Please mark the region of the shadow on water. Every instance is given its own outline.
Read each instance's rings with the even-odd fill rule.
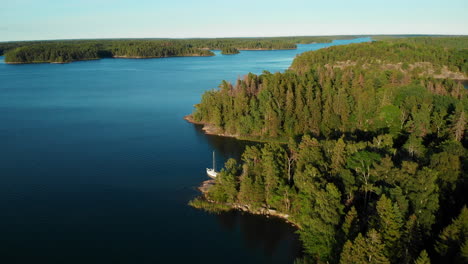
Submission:
[[[218,85],[220,80],[234,78],[250,72],[258,74],[265,70],[272,72],[284,71],[298,53],[330,46],[371,40],[365,38],[353,40],[340,40],[329,43],[298,45],[298,50],[240,52],[237,56],[193,57],[139,60],[107,59],[66,64],[7,65],[0,55],[1,94],[0,99],[0,143],[2,147],[0,167],[1,182],[0,187],[0,254],[4,263],[261,263],[292,263],[301,248],[294,229],[282,220],[233,212],[220,215],[209,214],[189,207],[186,202],[199,194],[192,188],[208,178],[203,168],[211,165],[211,149],[216,151],[218,169],[230,157],[239,159],[246,146],[256,144],[231,138],[204,135],[200,126],[192,128],[182,119],[200,99],[204,91]]]
[[[468,80],[462,80],[461,82],[465,89],[468,89]]]
[[[203,130],[203,125],[194,124],[193,126],[196,132],[196,136],[201,139],[208,143],[216,152],[216,157],[221,157],[222,159],[217,161],[217,167],[221,168],[225,161],[230,158],[233,158],[240,162],[242,154],[247,146],[252,146],[261,145],[262,143],[255,142],[251,141],[241,140],[229,137],[225,137],[213,135],[207,135]]]
[[[259,250],[269,258],[275,258],[278,252],[287,252],[289,256],[302,257],[302,245],[296,232],[296,228],[279,218],[254,215],[238,211],[229,211],[231,212],[221,213],[216,216],[219,226],[224,230],[228,232],[238,232],[244,241],[247,248],[254,250]],[[206,135],[202,129],[203,125],[193,124],[197,137],[207,142],[217,154],[217,167],[222,168],[225,161],[230,158],[240,161],[242,154],[247,146],[261,145],[262,143],[212,135]],[[284,248],[281,250],[277,249]]]
[[[232,211],[217,215],[218,222],[223,229],[230,232],[240,232],[248,248],[261,250],[268,258],[273,258],[278,251],[279,248],[287,246],[289,255],[300,257],[302,254],[302,245],[297,234],[295,233],[296,228],[286,223],[281,219],[274,217],[267,218],[264,216],[249,214],[237,211]]]

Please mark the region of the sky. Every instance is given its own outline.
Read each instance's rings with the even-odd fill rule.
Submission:
[[[243,37],[325,35],[409,34],[439,34],[468,35],[468,0],[351,0],[236,0],[232,1],[216,0],[65,0],[0,0],[0,41],[59,39],[120,38],[177,38],[216,37]]]

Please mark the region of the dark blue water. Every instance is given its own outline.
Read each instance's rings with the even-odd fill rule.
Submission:
[[[205,90],[216,88],[222,79],[234,80],[249,72],[260,73],[264,70],[282,71],[290,65],[295,55],[304,51],[325,47],[331,44],[299,45],[299,50],[271,51],[245,51],[233,56],[197,57],[154,59],[106,59],[68,64],[6,65],[1,56],[0,69],[0,258],[2,263],[191,263],[291,263],[300,253],[301,249],[293,228],[277,219],[271,219],[234,212],[220,215],[209,214],[189,207],[186,203],[198,194],[196,188],[206,177],[205,168],[211,164],[211,150],[217,150],[219,167],[227,157],[239,157],[246,143],[231,139],[204,135],[198,127],[183,121],[183,116],[190,113]],[[369,39],[336,41],[332,44],[368,41]]]

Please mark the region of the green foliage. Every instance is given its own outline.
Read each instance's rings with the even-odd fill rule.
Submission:
[[[422,138],[417,136],[413,134],[411,134],[406,142],[403,146],[403,147],[411,157],[423,157],[425,153],[425,147],[424,147]]]
[[[373,185],[375,178],[371,170],[376,162],[380,159],[380,156],[376,153],[371,152],[367,151],[358,151],[348,158],[347,163],[348,168],[354,170],[358,177],[361,187],[365,194],[365,199],[367,202],[367,196],[369,192],[374,190]]]
[[[385,129],[387,127],[391,135],[397,135],[400,130],[400,118],[402,114],[401,110],[396,106],[392,105],[386,105],[380,109],[380,112],[378,118],[376,122],[381,122],[381,124],[377,125],[379,127]]]
[[[453,219],[452,223],[443,229],[436,244],[436,251],[442,256],[450,263],[464,263],[468,260],[467,256],[468,232],[468,210],[465,206],[461,211],[457,218]]]
[[[369,43],[330,48],[301,55],[295,61],[292,70],[281,73],[249,74],[234,84],[223,81],[217,90],[207,91],[193,113],[194,120],[216,126],[220,132],[248,138],[289,141],[288,145],[266,144],[246,148],[242,158],[241,169],[231,170],[232,164],[227,164],[210,196],[224,202],[236,201],[252,209],[275,210],[288,215],[290,220],[297,224],[306,255],[303,261],[338,263],[426,263],[429,258],[423,249],[435,245],[434,232],[444,226],[455,216],[452,210],[459,210],[466,202],[467,183],[466,116],[468,109],[468,94],[456,81],[429,76],[414,65],[451,66],[459,71],[467,57],[458,49],[443,49],[443,41],[401,40],[384,43]],[[462,214],[441,232],[435,249],[446,263],[465,260],[468,253],[464,213],[464,208]]]
[[[107,57],[145,58],[173,57],[174,56],[210,56],[214,55],[211,51],[194,48],[190,45],[174,41],[147,41],[143,40],[133,41],[89,41],[75,42],[71,41],[59,42],[35,43],[10,50],[5,54],[5,61],[9,63],[18,63],[69,62],[81,60],[97,59]]]
[[[239,170],[236,160],[230,159],[226,162],[225,167],[218,175],[215,180],[215,185],[213,186],[208,194],[209,198],[215,201],[223,203],[232,203],[237,201],[237,197],[239,186],[237,175]]]
[[[325,261],[331,257],[332,251],[336,244],[336,229],[339,223],[342,214],[343,206],[340,202],[341,195],[338,189],[334,185],[330,183],[326,185],[325,190],[320,190],[315,193],[310,209],[304,210],[303,214],[308,214],[307,219],[302,218],[303,228],[299,232],[301,239],[304,243],[305,252],[317,259]]]
[[[412,210],[416,215],[418,219],[418,222],[425,230],[430,231],[432,226],[435,222],[435,214],[439,208],[439,200],[438,187],[436,183],[437,177],[437,173],[425,167],[417,171],[415,175],[411,175],[405,179],[405,180],[402,184],[403,189],[409,199]]]
[[[466,73],[467,61],[466,61],[468,42],[468,37],[460,38],[460,44],[455,45],[457,48],[451,48],[452,44],[445,45],[436,41],[413,41],[416,39],[401,39],[393,41],[379,41],[368,43],[353,44],[304,53],[295,59],[291,67],[295,70],[302,73],[306,72],[317,65],[334,64],[341,62],[351,61],[356,64],[382,65],[382,62],[387,63],[397,63],[404,62],[407,64],[426,62],[441,66],[451,66],[457,71],[462,71]],[[450,41],[448,38],[444,40]]]
[[[384,195],[383,195],[377,203],[376,210],[377,208],[377,219],[376,230],[381,234],[385,249],[384,253],[387,258],[397,260],[401,251],[400,245],[401,233],[401,229],[403,225],[402,221],[402,217],[398,207],[389,199]]]
[[[209,49],[221,49],[226,51],[226,54],[233,54],[238,53],[238,49],[258,49],[262,50],[281,49],[296,49],[296,43],[328,42],[341,37],[278,37],[276,38],[234,38],[212,39],[122,39],[100,40],[75,40],[12,42],[0,43],[0,55],[5,54],[5,61],[9,63],[38,63],[51,62],[60,63],[109,57],[140,58],[155,58],[181,56],[212,56],[215,54]]]
[[[464,155],[465,151],[458,141],[453,141],[449,142],[444,142],[447,144],[443,152],[436,153],[431,156],[430,167],[438,173],[438,184],[441,189],[445,192],[452,192],[456,189],[457,184],[460,180],[462,169],[461,159]],[[456,149],[450,150],[452,146],[458,149],[461,149],[461,151],[457,151]]]
[[[215,213],[219,213],[228,211],[233,209],[231,207],[225,204],[221,203],[215,203],[211,202],[199,197],[192,200],[187,203],[191,206],[198,209],[202,209],[208,212]]]
[[[78,44],[68,44],[51,43],[47,44],[38,44],[16,48],[6,53],[5,58],[5,62],[16,63],[32,63],[53,62],[57,62],[61,63],[74,61],[77,60],[81,60],[98,59],[100,56],[100,51],[98,46],[93,44],[86,45]]]
[[[446,170],[445,165],[432,164],[433,169],[411,161],[402,161],[398,167],[389,156],[382,157],[379,153],[386,152],[393,141],[391,135],[374,138],[366,142],[345,141],[341,138],[334,140],[318,140],[305,135],[298,143],[290,143],[288,151],[285,146],[270,143],[259,146],[247,147],[242,158],[242,168],[233,160],[228,161],[208,195],[213,200],[226,203],[238,202],[247,206],[253,210],[262,209],[273,209],[290,215],[290,219],[301,227],[299,233],[306,253],[314,259],[322,261],[337,261],[333,253],[340,248],[345,240],[360,240],[355,236],[361,231],[374,228],[378,234],[378,241],[382,248],[383,261],[388,260],[400,263],[410,263],[415,261],[421,249],[423,240],[429,239],[432,227],[438,221],[435,216],[439,209],[439,186],[445,181],[438,182],[439,172]],[[436,148],[440,152],[432,152],[432,160],[440,161],[440,154],[445,153],[459,157],[465,153],[464,149],[458,141],[443,141]],[[366,201],[364,207],[355,201]],[[345,217],[343,210],[350,205]]]
[[[428,255],[426,251],[427,250],[423,250],[418,258],[414,263],[415,264],[429,264],[431,263]]]
[[[238,54],[239,52],[239,50],[237,48],[233,47],[226,47],[221,50],[221,54],[226,55]]]
[[[340,260],[340,264],[346,264],[350,263],[357,264],[389,264],[390,262],[383,254],[384,245],[381,243],[380,236],[376,231],[372,229],[367,234],[365,238],[359,233],[355,240],[353,242],[347,241],[344,246],[341,255]]]
[[[383,60],[373,62],[381,66],[370,66],[357,63],[347,63],[334,67],[326,66],[332,56],[336,53],[345,61],[353,60],[356,54],[363,54],[357,58],[368,59],[371,54],[367,54],[368,43],[355,44],[352,51],[348,50],[350,46],[339,46],[300,55],[295,61],[314,62],[303,72],[298,70],[272,74],[267,72],[261,75],[249,74],[233,84],[223,81],[218,91],[208,91],[197,106],[193,115],[197,121],[214,124],[221,132],[252,139],[281,139],[309,134],[317,136],[336,138],[348,133],[366,139],[371,136],[389,134],[395,139],[402,135],[410,135],[404,147],[411,158],[423,158],[426,150],[422,143],[425,137],[435,134],[441,138],[451,137],[461,142],[465,134],[468,108],[467,93],[458,83],[447,79],[434,79],[431,74],[421,74],[418,70],[387,69],[383,70],[378,67],[387,67]],[[399,54],[400,45],[384,44],[376,47],[375,53],[393,52]],[[432,47],[421,47],[430,51]],[[434,57],[429,55],[428,60]]]
[[[394,39],[389,41],[398,42],[403,42],[415,44],[420,45],[426,45],[437,46],[447,48],[451,48],[461,50],[467,49],[468,45],[468,37],[464,36],[453,36],[449,37],[415,37],[400,39]]]
[[[341,227],[344,235],[344,239],[347,240],[353,240],[356,236],[358,234],[359,228],[359,220],[357,212],[354,206],[347,212],[344,221]]]

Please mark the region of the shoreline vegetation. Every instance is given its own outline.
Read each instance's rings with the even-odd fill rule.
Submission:
[[[289,137],[304,134],[308,128],[298,128],[298,123],[307,123],[307,120],[293,121],[292,126],[294,131],[287,131],[284,113],[276,117],[270,117],[275,124],[271,124],[271,130],[263,120],[252,120],[253,114],[245,114],[254,110],[245,105],[243,109],[235,109],[240,104],[236,100],[247,100],[258,108],[260,103],[258,91],[262,86],[270,85],[272,89],[278,89],[275,83],[286,82],[285,77],[309,79],[311,76],[304,76],[311,68],[319,67],[318,71],[335,71],[339,72],[353,70],[381,72],[382,76],[375,76],[379,84],[390,81],[392,85],[398,82],[408,85],[416,81],[429,85],[432,92],[445,94],[449,92],[441,90],[443,85],[450,85],[449,91],[454,95],[462,91],[464,81],[468,80],[468,63],[465,59],[468,55],[468,50],[449,50],[432,46],[406,47],[407,43],[391,43],[374,42],[332,47],[312,52],[306,52],[296,57],[289,70],[282,74],[265,72],[261,75],[247,74],[243,80],[239,79],[234,85],[224,80],[219,86],[220,90],[210,90],[205,93],[200,104],[195,105],[195,112],[183,118],[192,123],[203,125],[203,129],[207,134],[261,142],[270,142],[274,141],[287,142]],[[289,96],[292,101],[294,93],[283,88],[282,93],[279,97],[284,99]],[[316,120],[312,131],[316,135],[320,134],[320,121]],[[274,112],[282,111],[278,108],[281,104],[285,107],[292,108],[294,102],[290,101],[291,105],[285,106],[283,101],[279,106],[277,101],[275,109],[269,109]],[[346,59],[347,54],[359,54],[356,58]],[[231,100],[234,105],[223,105],[224,101]],[[421,54],[427,49],[427,58],[421,58]],[[341,54],[334,59],[330,54],[334,54]],[[277,131],[278,125],[282,126],[282,131]],[[262,123],[262,127],[251,127]],[[437,53],[439,58],[430,54]],[[309,108],[309,114],[314,110]],[[229,122],[231,117],[235,122]],[[342,53],[335,53],[338,49]],[[311,54],[315,57],[308,58]],[[368,54],[360,54],[367,51]],[[378,53],[380,57],[373,55]],[[258,99],[252,102],[252,98]]]
[[[289,70],[279,73],[248,74],[234,84],[222,80],[219,89],[206,91],[193,113],[183,118],[189,122],[203,126],[204,133],[269,143],[247,147],[240,160],[229,159],[214,180],[205,181],[200,188],[202,195],[189,202],[191,206],[212,212],[219,212],[235,209],[256,214],[275,215],[295,224],[306,255],[295,263],[450,263],[467,263],[468,244],[468,196],[468,142],[467,133],[468,93],[459,80],[466,80],[468,73],[468,37],[448,38],[417,37],[413,38],[385,38],[377,42],[344,45],[303,53],[295,58]],[[287,144],[270,141],[287,138]]]
[[[201,125],[203,130],[205,134],[214,136],[227,137],[234,138],[238,140],[242,140],[263,143],[271,143],[288,144],[288,138],[263,138],[245,135],[231,134],[224,132],[218,127],[213,124],[200,121],[195,121],[192,114],[190,114],[183,117],[183,119],[190,123],[197,125]]]
[[[240,54],[239,49],[238,49],[234,47],[226,47],[221,50],[221,54],[224,55],[229,55]]]
[[[0,43],[0,55],[5,55],[5,63],[10,64],[41,63],[68,63],[72,62],[92,59],[111,58],[132,58],[136,59],[151,58],[159,58],[189,56],[216,56],[211,50],[221,50],[226,54],[236,54],[241,50],[272,50],[297,49],[297,44],[322,43],[328,43],[337,39],[347,39],[354,38],[354,36],[342,36],[324,37],[305,36],[301,37],[282,37],[260,38],[232,38],[210,39],[127,39],[81,40],[36,41],[18,42],[8,42]]]
[[[211,213],[219,213],[228,211],[232,210],[236,210],[252,214],[259,215],[263,215],[269,217],[275,217],[279,218],[283,220],[287,223],[292,225],[299,229],[301,228],[299,224],[294,222],[288,214],[282,213],[276,210],[270,209],[265,207],[253,208],[249,204],[231,203],[226,203],[218,202],[209,198],[208,194],[211,188],[216,184],[216,180],[212,179],[202,182],[198,189],[202,194],[202,196],[197,197],[189,202],[189,205],[195,208],[204,210]]]

